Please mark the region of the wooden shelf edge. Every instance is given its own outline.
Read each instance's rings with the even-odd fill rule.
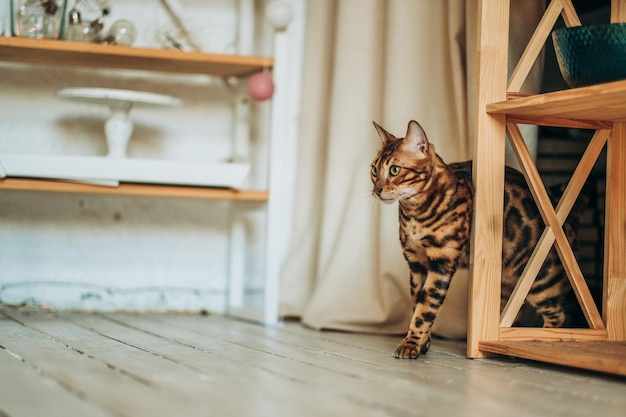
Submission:
[[[542,341],[606,341],[608,337],[607,329],[600,329],[602,330],[579,328],[581,329],[563,328],[543,328],[521,327],[515,327],[511,328],[500,328],[500,341],[527,341],[531,340]]]
[[[477,345],[480,351],[544,362],[559,365],[617,375],[626,377],[626,342],[574,341],[482,341]]]
[[[521,123],[554,126],[591,128],[610,128],[614,121],[626,121],[626,80],[602,84],[529,96],[511,95],[509,100],[488,104],[485,111],[490,114],[506,114],[509,118]]]
[[[164,49],[118,46],[45,39],[34,39],[15,37],[0,37],[0,57],[5,61],[39,64],[104,68],[141,70],[226,76],[246,76],[273,66],[273,58],[260,56],[248,56],[225,54],[215,54],[199,52],[186,52]]]
[[[269,198],[269,192],[260,190],[241,190],[221,188],[163,185],[123,183],[116,187],[112,187],[79,183],[48,180],[23,179],[19,178],[0,179],[0,190],[70,193],[103,194],[111,195],[134,196],[215,200],[224,200],[248,202],[267,202]]]
[[[613,121],[586,120],[552,117],[529,117],[509,115],[506,121],[518,124],[527,124],[554,127],[562,127],[584,129],[591,129],[595,130],[602,129],[611,129],[613,125]]]

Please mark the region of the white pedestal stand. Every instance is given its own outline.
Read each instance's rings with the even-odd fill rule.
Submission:
[[[69,88],[57,92],[56,97],[92,104],[103,104],[109,106],[111,114],[105,125],[105,132],[108,148],[107,156],[115,158],[125,158],[127,146],[133,131],[133,123],[130,117],[130,111],[134,106],[149,107],[166,107],[181,106],[183,101],[171,96],[137,91],[101,88]]]

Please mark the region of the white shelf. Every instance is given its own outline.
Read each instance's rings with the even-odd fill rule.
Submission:
[[[197,186],[235,188],[240,187],[250,171],[250,166],[246,164],[224,163],[195,163],[126,158],[115,158],[92,156],[63,156],[0,154],[0,164],[4,173],[7,177],[40,178],[91,182],[96,183],[121,182]]]

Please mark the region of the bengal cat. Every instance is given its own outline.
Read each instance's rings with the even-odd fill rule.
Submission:
[[[405,138],[397,138],[375,123],[375,127],[382,141],[382,146],[371,167],[373,194],[385,203],[399,202],[399,236],[404,255],[410,270],[410,286],[414,307],[408,333],[394,353],[397,358],[416,358],[427,352],[430,346],[430,331],[446,295],[452,277],[458,267],[466,267],[468,263],[470,230],[473,205],[472,162],[447,164],[436,154],[423,129],[416,121],[410,121]],[[502,302],[508,299],[543,230],[543,222],[522,174],[508,166],[505,173]],[[569,307],[565,301],[570,297],[571,289],[558,256],[553,247],[528,295],[527,300],[542,318],[544,327],[562,327],[568,317]],[[570,241],[575,245],[573,225],[576,219],[569,219],[563,227]]]

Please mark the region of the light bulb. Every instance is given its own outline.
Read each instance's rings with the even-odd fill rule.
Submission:
[[[64,34],[64,39],[72,41],[83,42],[95,42],[96,35],[89,22],[83,21],[78,10],[72,8],[68,15],[68,24],[65,29]]]
[[[113,23],[105,40],[106,43],[130,46],[135,40],[137,35],[135,27],[132,22],[123,19],[117,21]]]

